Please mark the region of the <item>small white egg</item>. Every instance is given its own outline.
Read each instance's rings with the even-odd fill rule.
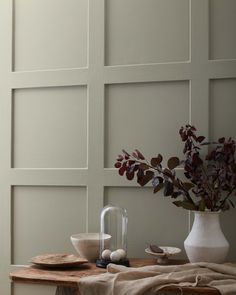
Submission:
[[[116,250],[120,255],[122,260],[123,259],[126,257],[126,251],[123,249],[118,249]]]
[[[119,252],[117,251],[113,251],[112,253],[111,251],[110,257],[111,261],[116,262],[120,261],[121,260],[121,256]]]
[[[112,250],[106,249],[104,250],[103,251],[101,257],[102,255],[102,259],[109,260],[110,259],[111,251]]]

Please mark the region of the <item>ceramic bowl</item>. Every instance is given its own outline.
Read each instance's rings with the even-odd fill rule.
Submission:
[[[158,247],[161,248],[163,251],[163,253],[160,253],[152,252],[150,248],[146,248],[145,251],[146,253],[155,257],[156,259],[157,257],[157,263],[160,264],[168,264],[168,261],[169,257],[180,253],[181,251],[181,249],[174,247],[162,246]]]
[[[98,233],[78,233],[80,234],[75,234],[70,237],[72,243],[79,256],[86,259],[91,262],[94,262],[98,257],[99,259],[100,241],[100,234]],[[103,234],[104,244],[106,248],[110,248],[109,247],[111,236],[107,234]]]

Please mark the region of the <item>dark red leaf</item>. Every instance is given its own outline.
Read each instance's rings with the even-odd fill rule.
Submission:
[[[121,166],[121,162],[116,162],[114,166],[116,167],[114,168],[120,168]]]
[[[159,183],[159,185],[158,185],[154,188],[153,193],[156,193],[162,189],[164,185],[163,183]]]
[[[206,204],[204,199],[202,198],[199,203],[198,206],[199,211],[205,211],[206,207]]]
[[[132,171],[133,172],[128,172],[127,170],[126,174],[126,178],[129,180],[133,180],[134,176],[134,172]]]
[[[182,185],[186,191],[188,191],[195,186],[193,183],[188,182],[184,182],[183,184],[182,182]]]
[[[166,181],[164,184],[164,196],[168,196],[172,195],[173,191],[173,183],[169,181]]]
[[[125,171],[126,171],[126,169],[123,165],[119,170],[119,174],[122,176],[123,176]]]
[[[163,158],[159,153],[158,156],[151,159],[151,164],[154,168],[155,167],[159,166],[162,161]]]
[[[196,208],[196,206],[190,202],[188,201],[174,201],[173,204],[174,204],[178,207],[181,207],[188,210],[195,210]]]
[[[176,198],[180,196],[182,194],[181,191],[175,191],[177,192],[173,192],[171,196],[172,198]]]
[[[139,169],[139,165],[135,165],[134,168],[134,172],[138,170]]]
[[[145,160],[145,158],[140,151],[136,149],[137,150],[135,150],[139,158],[139,159],[144,160]]]
[[[123,149],[122,150],[122,151],[125,155],[129,157],[131,155]]]
[[[143,177],[139,179],[138,183],[142,186],[145,186],[151,179],[145,175]]]
[[[232,207],[235,208],[235,206],[232,200],[228,199],[230,200],[228,200]]]
[[[197,142],[201,143],[205,138],[204,136],[201,136],[197,137]]]
[[[155,173],[151,171],[147,171],[145,175],[144,176],[140,178],[138,183],[142,186],[144,186],[153,178],[154,174]]]
[[[189,136],[192,136],[193,134],[192,130],[190,128],[187,132],[188,137]]]
[[[122,155],[118,155],[117,161],[123,161],[124,157]]]
[[[168,160],[167,165],[170,170],[171,170],[175,168],[180,165],[180,161],[178,157],[172,157]]]
[[[188,138],[187,134],[184,132],[183,132],[181,136],[182,140],[182,141],[186,141]]]
[[[198,153],[194,153],[196,154],[193,154],[192,160],[194,165],[198,166],[203,164],[203,162],[201,158],[200,158]]]
[[[190,179],[191,177],[189,173],[190,172],[184,172],[184,174],[186,177],[186,178]]]
[[[163,172],[165,175],[171,178],[173,178],[173,174],[172,173],[169,169],[165,168]]]
[[[132,155],[135,159],[139,159],[137,154],[134,152],[133,151]]]
[[[182,187],[179,179],[177,179],[173,181],[173,184],[176,188],[181,189],[182,189]]]
[[[150,168],[149,167],[146,163],[141,163],[139,166],[140,169],[144,171]]]
[[[134,160],[129,160],[128,163],[129,166],[133,165],[135,162]]]
[[[154,172],[152,171],[148,171],[147,170],[146,175],[151,178],[154,176]]]
[[[222,144],[225,142],[225,137],[222,137],[218,139],[218,142]]]

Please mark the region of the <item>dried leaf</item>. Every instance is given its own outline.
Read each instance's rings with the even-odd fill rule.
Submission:
[[[172,173],[169,169],[165,168],[163,172],[163,174],[171,178],[173,178],[173,174]]]
[[[127,170],[126,174],[126,178],[129,180],[133,180],[134,176],[134,172],[133,171],[129,172]]]
[[[174,186],[179,189],[182,189],[181,183],[179,179],[178,178],[174,180],[173,183]]]
[[[164,196],[168,196],[172,195],[173,191],[173,183],[169,181],[166,181],[164,184]]]
[[[150,250],[154,253],[163,253],[164,252],[163,249],[162,249],[155,245],[149,245]]]
[[[123,165],[119,170],[119,174],[122,176],[123,176],[125,171],[126,171],[126,169]]]
[[[172,157],[168,160],[167,165],[170,170],[171,170],[175,168],[180,165],[180,161],[178,157]]]
[[[122,148],[122,152],[128,157],[131,155],[123,149]]]
[[[144,171],[149,169],[149,166],[145,163],[141,163],[139,166],[140,169]]]
[[[225,142],[225,137],[222,137],[218,139],[218,142],[222,144]]]
[[[132,155],[135,159],[139,159],[137,154],[134,152],[133,151]]]
[[[114,168],[120,168],[121,166],[121,162],[116,162],[114,166],[116,167]]]
[[[195,186],[193,183],[188,182],[184,182],[183,184],[182,182],[182,185],[186,191],[188,191]]]
[[[156,167],[160,165],[163,159],[162,155],[160,154],[158,154],[158,156],[151,159],[151,165],[154,167]]]
[[[192,160],[194,165],[198,166],[203,164],[203,162],[201,158],[199,157],[199,153],[194,153],[196,154],[193,154]]]
[[[198,136],[197,138],[197,142],[201,143],[205,138],[204,136]]]
[[[234,209],[235,207],[235,206],[232,200],[228,199],[229,202]]]
[[[201,199],[198,206],[199,207],[199,211],[205,211],[206,207],[205,200],[203,199]]]
[[[156,193],[161,190],[164,186],[164,184],[163,183],[159,183],[159,185],[158,185],[154,188],[153,193]]]
[[[181,207],[188,210],[195,210],[196,208],[196,206],[190,202],[188,201],[174,201],[173,204],[174,204],[178,207]]]
[[[147,171],[146,174],[147,176],[153,178],[154,174],[154,172],[152,171]]]
[[[184,174],[186,177],[186,178],[190,179],[191,177],[189,173],[190,172],[184,172]]]
[[[117,161],[123,161],[124,157],[122,155],[118,155]]]
[[[142,177],[141,177],[139,182],[138,183],[142,186],[144,186],[153,178],[154,172],[150,171],[147,171],[145,175]]]
[[[158,158],[152,158],[150,163],[152,163],[150,164],[154,167],[157,167],[159,164]]]
[[[145,158],[139,150],[135,149],[136,152],[139,158],[139,159],[144,160],[145,160]]]
[[[177,192],[173,192],[171,196],[172,198],[176,198],[180,196],[181,194],[182,196],[182,192],[180,191],[175,191]]]

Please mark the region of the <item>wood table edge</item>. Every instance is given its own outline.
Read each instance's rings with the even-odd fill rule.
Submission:
[[[28,277],[22,277],[21,273],[25,271],[30,269],[30,267],[25,267],[20,270],[16,271],[10,272],[9,276],[12,282],[16,283],[31,284],[36,284],[52,286],[56,286],[67,287],[71,288],[76,289],[78,288],[78,284],[80,277],[76,277],[76,281],[68,281],[57,279],[52,280],[43,278],[41,279],[34,276],[30,277],[28,274]],[[210,287],[189,287],[185,286],[183,287],[167,286],[162,289],[162,291],[167,292],[176,291],[176,289],[181,289],[184,291],[183,295],[186,292],[190,292],[193,294],[201,294],[220,295],[220,293],[216,288]],[[133,259],[132,261],[133,261],[135,266],[142,266],[147,265],[146,263],[147,259],[139,260],[141,259]],[[88,276],[89,276],[89,274],[87,275],[83,275],[83,277]]]

